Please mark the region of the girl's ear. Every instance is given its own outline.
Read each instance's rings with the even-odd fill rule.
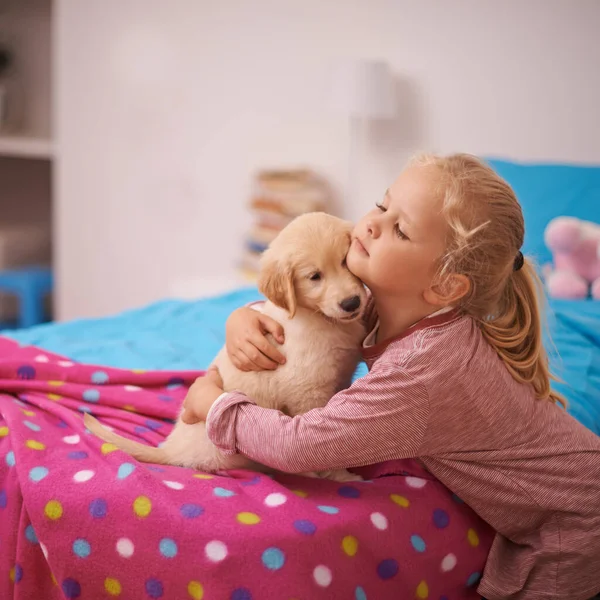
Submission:
[[[458,304],[461,299],[468,295],[471,290],[471,282],[468,276],[461,274],[453,274],[446,277],[443,282],[439,282],[434,284],[424,292],[424,299],[431,305],[442,307]]]

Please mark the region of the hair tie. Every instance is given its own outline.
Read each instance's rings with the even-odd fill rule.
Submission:
[[[513,270],[515,271],[519,271],[523,266],[524,262],[524,257],[521,251],[518,251],[518,252],[514,260]]]

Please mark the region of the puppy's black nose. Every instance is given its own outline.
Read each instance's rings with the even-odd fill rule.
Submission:
[[[359,296],[352,296],[354,297],[349,297],[340,302],[340,307],[345,311],[350,313],[356,311],[360,306],[361,301]]]

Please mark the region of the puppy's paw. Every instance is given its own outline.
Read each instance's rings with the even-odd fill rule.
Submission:
[[[363,481],[364,479],[360,476],[349,471],[345,469],[335,470],[327,471],[319,473],[319,477],[323,478],[338,482],[344,482]]]

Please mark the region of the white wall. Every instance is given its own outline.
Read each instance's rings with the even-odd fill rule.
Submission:
[[[204,0],[56,0],[56,127],[59,151],[56,210],[59,318],[109,313],[164,297],[171,281],[190,275],[208,276],[231,272],[249,222],[245,209],[252,170],[262,167],[310,165],[325,173],[340,190],[346,174],[347,122],[328,113],[324,100],[330,67],[335,58],[349,56],[385,58],[393,65],[402,94],[401,117],[396,124],[371,126],[362,159],[358,200],[343,213],[352,219],[366,210],[398,172],[408,154],[417,149],[458,150],[516,158],[600,162],[600,3],[595,0],[455,0],[451,2],[406,0],[267,0],[211,2]]]

